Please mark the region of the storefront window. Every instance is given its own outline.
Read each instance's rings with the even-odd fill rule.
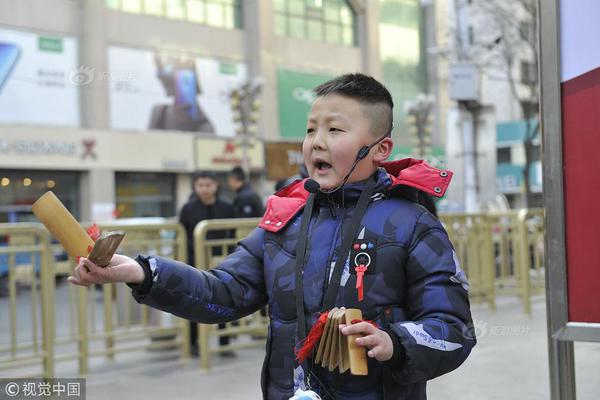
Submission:
[[[280,36],[286,36],[325,42],[335,44],[351,46],[355,44],[355,19],[351,7],[343,0],[274,0],[275,20],[275,33]]]
[[[105,0],[107,8],[126,12],[184,20],[195,23],[199,23],[222,28],[233,29],[242,27],[241,8],[241,0]]]
[[[176,215],[175,204],[175,175],[171,174],[157,173],[142,173],[118,172],[116,175],[116,192],[117,214],[119,218],[146,217],[172,217]]]
[[[0,223],[7,222],[38,222],[31,210],[31,205],[42,195],[49,190],[53,191],[66,207],[76,218],[80,218],[79,185],[79,172],[45,171],[1,170],[0,175]]]

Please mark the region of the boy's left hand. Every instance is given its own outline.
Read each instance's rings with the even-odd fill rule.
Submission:
[[[363,337],[356,338],[356,344],[369,349],[367,353],[370,358],[374,358],[381,362],[391,359],[394,351],[392,339],[386,331],[382,330],[367,322],[360,322],[352,325],[340,325],[340,331],[345,335],[363,334]]]

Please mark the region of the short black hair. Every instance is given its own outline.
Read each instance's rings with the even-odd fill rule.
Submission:
[[[213,172],[209,171],[199,171],[193,174],[192,182],[195,184],[195,182],[199,179],[204,178],[208,178],[216,182],[218,182],[218,180],[216,176]]]
[[[365,112],[372,121],[375,136],[381,136],[385,134],[390,135],[393,127],[393,109],[394,105],[392,97],[387,88],[373,77],[360,73],[352,73],[339,76],[320,85],[314,88],[313,91],[317,97],[321,97],[331,94],[337,94],[354,99],[365,105],[370,106]]]
[[[237,180],[241,182],[245,182],[246,180],[246,174],[243,169],[239,166],[236,166],[230,171],[229,175],[234,177]]]

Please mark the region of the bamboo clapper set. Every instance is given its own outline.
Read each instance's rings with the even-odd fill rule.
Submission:
[[[327,368],[331,371],[338,369],[341,374],[349,370],[352,375],[368,375],[366,353],[365,348],[358,346],[355,342],[356,338],[362,335],[354,335],[346,336],[341,333],[339,328],[340,324],[350,325],[355,320],[362,320],[362,312],[358,309],[348,309],[343,308],[334,308],[329,312],[319,344],[315,360],[315,364],[320,364],[322,367]]]

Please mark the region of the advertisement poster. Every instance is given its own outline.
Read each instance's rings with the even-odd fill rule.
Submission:
[[[597,50],[597,39],[600,34],[600,26],[597,22],[600,11],[600,2],[594,0],[560,1],[560,28],[563,158],[565,221],[569,321],[595,323],[600,323],[600,303],[598,293],[600,285],[600,268],[598,268],[597,253],[598,228],[600,224],[600,213],[593,203],[600,195],[597,173],[600,168],[600,157],[598,157],[600,116],[598,109],[600,102],[600,54]]]
[[[322,83],[334,77],[280,69],[277,73],[278,98],[280,137],[304,138],[306,131],[306,125],[307,119],[314,97],[312,89]]]
[[[227,62],[177,53],[160,53],[149,50],[117,47],[110,47],[108,53],[110,75],[115,79],[110,79],[110,111],[111,127],[115,129],[138,130],[166,130],[192,132],[204,135],[227,137],[235,136],[236,127],[232,117],[230,94],[232,90],[240,87],[248,78],[245,64]]]
[[[43,36],[27,32],[0,30],[0,123],[11,123],[39,124],[65,126],[80,126],[80,117],[77,76],[77,41],[73,38]]]

